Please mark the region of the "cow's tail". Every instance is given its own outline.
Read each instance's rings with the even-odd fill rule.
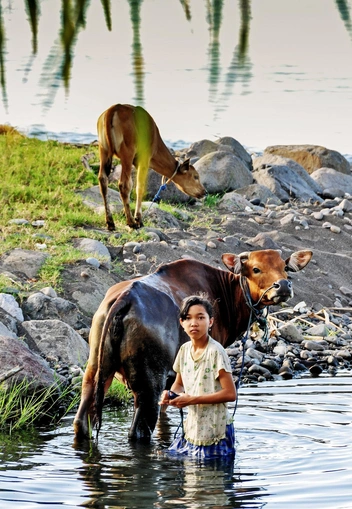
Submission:
[[[117,316],[129,305],[125,298],[128,292],[127,291],[121,299],[121,297],[112,305],[104,322],[104,325],[101,334],[98,359],[98,366],[95,378],[95,382],[94,401],[92,421],[92,426],[96,428],[98,434],[101,427],[102,419],[102,411],[105,393],[105,384],[107,379],[103,369],[104,361],[105,347],[108,333],[112,334],[112,327],[114,319],[116,320]],[[113,338],[120,341],[122,336],[122,327],[114,327],[114,335],[120,331],[119,338]]]

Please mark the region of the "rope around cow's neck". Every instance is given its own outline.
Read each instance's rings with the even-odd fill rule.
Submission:
[[[181,165],[180,161],[177,161],[176,170],[175,168],[174,172],[171,177],[169,177],[167,181],[165,181],[166,177],[164,175],[162,178],[162,183],[159,188],[159,189],[155,195],[147,211],[148,214],[149,210],[153,204],[154,203],[159,203],[161,199],[160,196],[161,192],[166,189],[167,185],[171,182],[177,173]]]
[[[257,321],[261,327],[264,327],[264,340],[266,340],[268,336],[268,330],[267,321],[266,317],[268,313],[268,308],[266,308],[266,314],[264,317],[264,309],[258,309],[258,306],[262,300],[264,296],[273,286],[273,285],[266,289],[257,302],[253,304],[249,289],[247,278],[241,275],[240,278],[240,284],[244,297],[246,303],[250,310],[250,314],[248,322],[246,331],[243,335],[241,339],[242,347],[242,360],[240,372],[238,378],[236,382],[236,398],[234,410],[232,415],[234,416],[237,409],[238,399],[238,393],[243,372],[244,367],[245,353],[245,344],[248,338],[251,325],[255,321]]]

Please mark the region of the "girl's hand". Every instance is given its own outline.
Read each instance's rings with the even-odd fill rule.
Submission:
[[[171,400],[170,399],[168,404],[175,407],[179,408],[183,408],[189,405],[192,399],[193,398],[189,395],[184,393],[181,393],[179,396],[174,399]]]
[[[161,397],[159,401],[159,405],[166,405],[170,403],[170,401],[168,395],[168,391],[166,390],[164,390],[161,395]]]

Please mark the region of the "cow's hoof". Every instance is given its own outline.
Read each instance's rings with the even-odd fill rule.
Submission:
[[[75,418],[73,424],[74,431],[75,435],[76,440],[83,440],[89,438],[89,433],[88,428],[82,420]]]

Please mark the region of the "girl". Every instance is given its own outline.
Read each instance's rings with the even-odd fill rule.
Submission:
[[[229,360],[225,350],[220,344],[208,335],[214,320],[212,307],[209,301],[202,295],[194,295],[182,300],[180,311],[180,323],[191,340],[182,345],[176,357],[173,368],[177,375],[170,391],[163,391],[160,404],[168,404],[181,409],[188,406],[188,415],[184,423],[184,435],[178,436],[170,446],[168,451],[202,458],[210,458],[229,455],[234,453],[234,429],[231,417],[228,412],[226,403],[236,399],[236,390],[232,377],[232,372]],[[173,393],[180,394],[173,398]]]

